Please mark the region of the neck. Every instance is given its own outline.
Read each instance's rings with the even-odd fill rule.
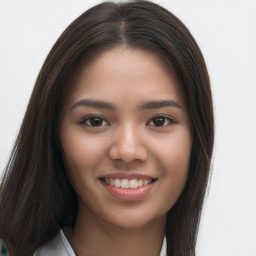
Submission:
[[[104,255],[107,256],[131,256],[129,255],[138,256],[158,256],[160,253],[165,232],[166,216],[160,217],[142,226],[136,227],[122,227],[114,225],[96,217],[93,213],[85,212],[80,209],[78,215],[75,227],[70,236],[70,241],[75,252],[80,256],[85,256],[89,255],[100,256]]]

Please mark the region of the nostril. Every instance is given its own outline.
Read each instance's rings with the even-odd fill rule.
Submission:
[[[109,152],[109,157],[114,160],[121,160],[126,163],[132,162],[135,161],[145,161],[147,158],[147,152],[145,148],[140,147],[128,148],[120,147],[114,146],[116,147],[112,147]]]
[[[118,130],[117,133],[114,134],[111,146],[109,150],[109,157],[114,160],[121,160],[126,163],[129,163],[137,160],[141,161],[145,161],[147,158],[147,150],[142,141],[137,130],[136,131],[134,127],[123,127]]]

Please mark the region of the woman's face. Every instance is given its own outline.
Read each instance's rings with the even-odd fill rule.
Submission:
[[[60,136],[64,151],[68,175],[73,186],[78,196],[79,212],[101,221],[128,228],[142,226],[158,219],[165,218],[167,211],[174,205],[181,193],[187,180],[192,140],[189,118],[184,99],[177,83],[169,70],[159,58],[149,52],[118,47],[103,53],[87,64],[80,65],[70,83],[71,89],[66,97],[62,111],[62,118],[60,126]]]

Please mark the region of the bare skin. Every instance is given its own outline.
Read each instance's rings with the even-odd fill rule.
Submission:
[[[187,180],[192,140],[189,118],[183,96],[175,79],[169,70],[159,58],[149,52],[122,47],[118,47],[103,53],[87,64],[81,64],[74,75],[70,83],[71,89],[64,102],[60,127],[60,136],[64,151],[68,175],[78,197],[79,208],[77,220],[74,230],[69,232],[70,241],[75,252],[80,256],[92,255],[97,256],[131,256],[156,256],[160,253],[165,230],[166,216],[179,197]],[[133,193],[128,198],[123,195],[122,188],[112,188],[120,185],[109,185],[109,176],[115,180],[120,178],[120,183],[125,179],[136,179],[137,184],[141,183],[142,177],[149,177],[147,185],[143,183],[142,187],[149,188],[145,194]],[[141,191],[138,187],[132,191]]]
[[[86,214],[86,219],[78,220],[72,235],[71,233],[71,243],[77,255],[92,255],[99,256],[97,255],[116,256],[127,256],[131,255],[138,256],[144,255],[153,256],[159,255],[161,250],[165,227],[165,218],[159,219],[140,228],[128,228],[126,229],[104,223],[100,220],[97,222],[94,221],[94,217],[88,218],[89,214]],[[92,230],[95,232],[83,232],[86,230]]]

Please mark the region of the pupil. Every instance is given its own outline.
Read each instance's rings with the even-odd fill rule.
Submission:
[[[157,126],[161,126],[165,124],[165,118],[163,117],[155,117],[153,120],[154,125]]]
[[[91,117],[90,120],[90,124],[93,126],[101,126],[103,122],[102,118],[96,117]]]

